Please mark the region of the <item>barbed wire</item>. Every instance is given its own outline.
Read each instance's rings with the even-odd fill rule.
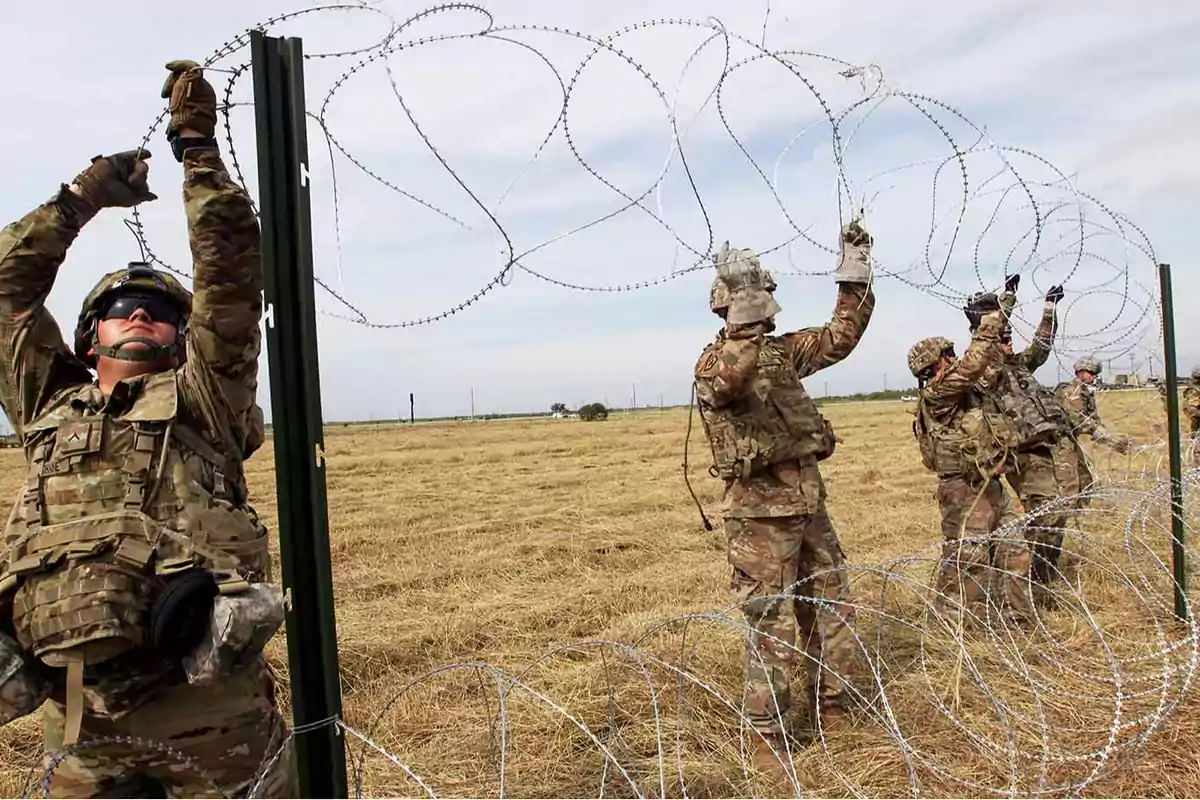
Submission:
[[[1107,324],[1082,334],[1064,324],[1055,347],[1060,355],[1153,348],[1145,334],[1155,325],[1156,291],[1131,274],[1154,265],[1154,254],[1144,233],[1123,216],[1081,189],[1049,160],[1023,147],[995,142],[983,127],[944,101],[890,84],[879,65],[862,65],[817,52],[765,46],[769,5],[757,41],[731,30],[717,19],[666,18],[636,22],[603,35],[534,23],[504,24],[487,8],[470,3],[440,3],[402,18],[362,1],[306,8],[273,16],[223,43],[203,62],[208,69],[229,73],[222,97],[223,136],[237,180],[246,187],[238,143],[253,132],[231,123],[232,111],[252,104],[234,99],[248,62],[227,63],[245,50],[251,29],[265,31],[315,15],[366,13],[385,22],[386,31],[371,45],[305,55],[313,60],[357,59],[331,80],[311,118],[324,140],[330,174],[336,288],[318,275],[315,283],[337,308],[319,308],[321,314],[373,329],[404,329],[448,319],[510,282],[517,271],[562,289],[592,293],[623,293],[656,287],[710,267],[717,237],[711,211],[691,167],[689,134],[710,105],[724,134],[770,196],[790,235],[754,247],[764,257],[782,250],[789,268],[776,270],[785,278],[831,275],[838,248],[812,235],[817,222],[803,222],[783,194],[781,168],[799,142],[825,137],[832,162],[832,190],[838,221],[865,212],[890,190],[885,181],[924,167],[935,168],[928,191],[930,218],[922,247],[907,261],[896,246],[876,246],[875,279],[894,281],[956,308],[974,291],[992,289],[1003,276],[1022,273],[1042,293],[1052,283],[1068,283],[1068,303],[1090,308],[1107,295],[1117,300]],[[524,166],[492,203],[486,202],[446,156],[408,101],[392,58],[426,48],[466,42],[514,47],[533,56],[552,78],[560,105]],[[492,233],[499,244],[493,276],[459,302],[437,312],[398,321],[381,320],[350,298],[345,285],[339,159],[387,191],[451,225],[462,234]],[[421,145],[487,222],[486,229],[405,187],[357,157],[338,137],[332,107],[335,98],[374,66],[382,69],[392,96]],[[583,97],[582,79],[596,70],[601,55],[649,89],[665,124],[667,147],[661,167],[634,192],[621,188],[581,150],[574,111],[592,108]],[[587,282],[559,277],[529,262],[552,246],[628,213],[644,216],[669,237],[674,254],[666,274],[618,283]],[[501,212],[513,192],[554,141],[564,145],[573,163],[620,202],[613,210],[535,242],[517,234]],[[788,138],[769,168],[753,154],[727,103],[739,94],[738,79],[755,65],[773,65],[809,98],[813,118]],[[883,115],[888,126],[903,108],[918,116],[947,151],[943,155],[869,169],[860,180],[848,175],[849,160],[862,151],[869,162],[873,121]],[[674,89],[633,54],[633,38],[690,32],[703,38],[682,49]],[[677,163],[704,234],[691,237],[670,221],[663,188]],[[686,120],[680,117],[682,88],[700,69],[701,55],[715,44],[721,50],[719,71],[702,87],[702,100]],[[130,221],[150,261],[186,278],[188,271],[163,260],[149,243],[149,233],[136,207]],[[529,38],[581,44],[587,52],[565,64]],[[830,262],[823,270],[799,266],[793,250],[801,242]],[[464,23],[455,32],[418,35],[418,27],[441,17]],[[1088,287],[1071,286],[1081,270],[1105,266],[1112,274]],[[956,197],[943,203],[943,170],[953,168]],[[165,118],[165,111],[150,125],[142,144],[147,144]],[[965,226],[973,213],[986,222],[972,235]],[[1026,173],[1031,168],[1052,174],[1052,180],[1039,180]],[[1025,232],[1014,229],[1005,245],[1006,228],[1024,220]],[[857,82],[857,96],[835,100]]]
[[[927,223],[910,258],[881,246],[875,254],[875,275],[956,307],[969,295],[1017,273],[1040,294],[1054,283],[1070,282],[1054,353],[1060,366],[1075,353],[1161,359],[1155,338],[1160,300],[1143,272],[1157,262],[1149,237],[1127,217],[1079,188],[1074,178],[1027,148],[994,142],[985,129],[942,100],[892,86],[881,68],[796,49],[767,49],[769,2],[757,43],[713,19],[668,18],[638,22],[602,36],[539,24],[500,24],[487,8],[469,3],[438,4],[401,19],[363,0],[277,14],[222,43],[202,64],[226,79],[221,95],[222,135],[235,179],[249,191],[240,143],[252,133],[234,124],[234,113],[253,104],[236,98],[251,64],[239,60],[251,34],[327,13],[376,15],[387,31],[367,46],[305,54],[311,60],[356,59],[334,77],[310,118],[322,135],[330,169],[336,282],[314,279],[336,309],[321,314],[372,329],[403,329],[449,319],[510,282],[517,271],[562,289],[592,293],[639,292],[710,267],[719,225],[691,166],[689,134],[710,106],[726,136],[771,197],[788,232],[755,248],[763,258],[779,252],[789,267],[776,273],[794,279],[831,274],[838,250],[812,233],[818,226],[786,201],[784,164],[789,155],[820,134],[832,161],[831,193],[839,223],[874,209],[902,174],[932,167]],[[796,793],[808,791],[802,768],[854,796],[948,792],[985,796],[1076,794],[1127,767],[1179,710],[1192,688],[1200,653],[1195,614],[1175,624],[1165,508],[1171,507],[1163,439],[1135,444],[1123,470],[1089,460],[1098,485],[1011,521],[990,537],[966,541],[984,548],[1032,535],[1046,512],[1062,511],[1072,519],[1057,578],[1041,597],[1057,610],[1036,615],[1029,627],[1014,627],[992,600],[970,609],[930,585],[942,559],[942,544],[873,565],[847,564],[851,597],[834,603],[794,588],[772,599],[810,605],[814,613],[854,616],[855,673],[835,676],[827,663],[814,662],[819,674],[848,684],[857,743],[871,742],[874,763],[837,745],[817,706],[812,743],[785,738],[782,759]],[[656,623],[631,642],[600,639],[560,644],[516,671],[477,661],[441,665],[408,679],[364,721],[333,718],[289,732],[269,753],[245,793],[256,797],[297,735],[332,726],[346,737],[356,797],[382,793],[374,784],[439,796],[439,783],[417,737],[406,739],[385,725],[399,707],[454,676],[473,675],[484,713],[487,743],[479,754],[463,745],[461,759],[473,756],[495,774],[470,792],[506,796],[513,788],[514,763],[527,756],[519,748],[521,725],[552,726],[570,749],[560,777],[527,793],[572,791],[593,779],[599,794],[687,796],[693,779],[743,795],[755,792],[749,749],[757,738],[741,685],[695,654],[740,648],[751,632],[741,603],[715,611],[682,615]],[[464,178],[408,101],[391,58],[425,48],[467,42],[514,47],[536,58],[561,92],[561,105],[524,166],[491,203]],[[374,184],[462,233],[493,235],[496,269],[464,299],[433,314],[380,322],[345,290],[339,158]],[[488,224],[480,227],[367,164],[338,138],[332,103],[354,79],[378,65],[412,132]],[[584,79],[602,58],[626,69],[660,106],[668,142],[660,167],[631,191],[586,155],[579,134]],[[531,265],[534,255],[631,211],[669,236],[674,256],[665,275],[623,282],[568,280]],[[558,139],[584,174],[618,199],[615,209],[546,238],[517,235],[501,213],[520,182]],[[738,129],[736,80],[765,63],[789,75],[816,108],[769,163]],[[872,121],[901,111],[914,113],[941,149],[935,156],[854,171],[858,153],[869,150]],[[166,758],[222,791],[195,761],[169,745],[133,737],[85,738],[79,745],[46,755],[41,776],[26,786],[48,796],[53,775],[70,758],[110,744]],[[632,54],[634,37],[694,31],[701,41],[684,49],[674,86]],[[669,219],[666,184],[677,162],[700,224],[690,235]],[[711,46],[720,49],[720,68],[692,114],[682,112],[682,88]],[[566,657],[596,667],[578,686],[539,686],[539,667]],[[159,255],[137,207],[128,223],[147,261],[186,278],[190,273]],[[568,40],[586,52],[565,67],[523,37]],[[414,36],[413,27],[440,17],[478,21],[469,31]],[[805,664],[813,659],[804,647],[760,634],[763,645]],[[1026,300],[1012,318],[1017,332],[1030,337],[1042,315]],[[800,265],[792,248],[802,242],[830,263],[824,270]],[[698,755],[736,766],[741,777],[707,771]],[[1117,298],[1098,319],[1088,307],[1103,296]],[[145,131],[145,147],[167,117],[163,111]],[[377,776],[379,760],[399,771],[399,779]],[[1200,470],[1185,475],[1189,495],[1198,489]],[[1114,607],[1127,616],[1115,627],[1107,616]],[[857,81],[855,97],[836,99]],[[736,726],[737,753],[727,750]]]
[[[915,796],[947,792],[975,796],[1072,796],[1128,767],[1178,710],[1193,688],[1200,651],[1196,615],[1190,610],[1180,625],[1173,617],[1171,566],[1166,551],[1170,486],[1134,472],[1121,484],[1110,484],[1058,500],[1009,522],[990,536],[965,539],[964,544],[988,547],[1013,541],[1025,543],[1042,515],[1063,513],[1071,518],[1054,579],[1046,588],[1025,585],[1040,610],[1025,626],[1012,623],[989,593],[980,605],[966,606],[931,580],[945,557],[942,544],[873,565],[846,564],[849,586],[838,599],[814,597],[800,584],[764,600],[794,601],[850,621],[856,659],[851,672],[840,674],[799,644],[759,632],[759,648],[791,654],[800,672],[810,661],[823,677],[844,682],[854,724],[828,728],[818,706],[810,713],[811,741],[795,733],[779,754],[799,796],[816,780],[854,796]],[[732,793],[752,793],[757,772],[748,750],[758,738],[739,681],[714,668],[712,654],[740,646],[751,633],[744,602],[716,610],[679,615],[654,624],[629,642],[598,638],[557,645],[515,672],[480,661],[440,665],[399,684],[362,724],[334,717],[291,732],[270,751],[244,796],[254,797],[297,734],[334,725],[345,735],[355,797],[392,793],[440,795],[420,729],[407,738],[385,723],[456,674],[471,675],[486,704],[484,718],[462,719],[451,735],[462,747],[457,760],[475,758],[495,771],[494,777],[466,790],[474,796],[512,793],[514,760],[553,757],[548,752],[520,753],[521,727],[556,729],[572,743],[570,757],[552,764],[564,773],[518,793],[579,792],[580,766],[590,764],[598,795],[688,796],[689,771],[701,771],[696,751],[737,733],[738,753],[715,752],[737,764],[744,784],[727,775]],[[128,736],[85,738],[78,745],[47,755],[36,785],[47,797],[53,774],[71,757],[111,745],[168,759],[220,791],[220,784],[189,756],[163,743]],[[583,684],[539,685],[539,669],[563,658],[592,668]],[[470,726],[486,726],[488,744],[480,752],[467,745]],[[403,782],[379,774],[374,757],[399,770]],[[1185,490],[1191,496],[1200,488],[1200,469],[1187,472]],[[870,742],[875,762],[864,768],[862,745]],[[1195,533],[1195,515],[1187,514],[1187,537]],[[851,735],[856,747],[836,746]],[[689,656],[704,647],[707,657]]]

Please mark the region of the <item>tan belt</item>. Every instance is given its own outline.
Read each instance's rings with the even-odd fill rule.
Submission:
[[[83,706],[83,685],[84,663],[81,655],[77,655],[68,663],[66,681],[66,706],[65,725],[63,737],[63,747],[73,747],[77,742],[81,729]]]

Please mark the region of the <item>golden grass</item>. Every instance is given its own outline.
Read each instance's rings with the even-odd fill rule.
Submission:
[[[679,797],[681,770],[690,796],[745,796],[765,789],[742,771],[739,719],[718,698],[741,703],[740,631],[726,623],[698,620],[646,633],[673,617],[729,609],[728,572],[716,511],[719,483],[707,475],[708,453],[697,418],[691,446],[693,484],[719,528],[706,533],[682,481],[680,464],[687,414],[670,411],[616,416],[603,423],[545,420],[435,424],[376,428],[331,426],[326,437],[330,523],[346,721],[405,762],[440,795],[477,796],[499,792],[497,692],[491,676],[466,667],[427,677],[388,706],[401,688],[440,665],[483,661],[516,677],[586,725],[645,794],[659,794],[659,742],[667,794]],[[1003,645],[976,631],[960,659],[954,636],[923,620],[919,591],[933,566],[929,560],[894,566],[911,586],[865,572],[854,575],[861,631],[885,683],[887,699],[924,795],[986,795],[986,787],[1029,793],[1046,786],[1085,782],[1098,761],[1087,754],[1129,743],[1178,698],[1179,673],[1164,683],[1163,669],[1178,669],[1190,656],[1163,658],[1161,641],[1180,641],[1186,631],[1167,622],[1165,576],[1150,574],[1143,590],[1152,606],[1138,603],[1122,573],[1149,556],[1122,550],[1121,526],[1131,502],[1102,498],[1081,524],[1090,531],[1079,581],[1112,655],[1106,657],[1093,627],[1075,610],[1058,611],[1039,634]],[[933,554],[939,539],[933,477],[921,468],[904,403],[835,404],[824,409],[845,441],[824,467],[830,510],[848,558],[855,565],[883,564],[913,553]],[[514,796],[630,796],[630,783],[577,726],[528,692],[507,691],[505,793]],[[1200,796],[1200,704],[1190,694],[1134,758],[1116,750],[1084,793],[1097,796]],[[839,776],[867,795],[910,795],[913,787],[902,748],[869,718],[797,753],[796,765],[822,795],[849,795]],[[37,714],[0,730],[0,795],[19,794],[40,750]],[[1151,440],[1162,436],[1161,403],[1149,392],[1102,396],[1102,409],[1113,427]],[[367,795],[422,794],[401,769],[372,754],[363,768]],[[274,530],[273,463],[270,443],[249,467],[256,506]],[[1162,454],[1128,458],[1089,446],[1106,476],[1124,477]],[[596,640],[633,644],[660,661],[645,668],[614,647],[577,647],[546,655],[558,645]],[[19,451],[0,453],[0,491],[14,498],[23,475]],[[287,671],[282,635],[268,649],[274,664]],[[1165,558],[1167,534],[1153,527],[1153,551]],[[1116,732],[1112,733],[1115,696],[1123,699]],[[1164,511],[1158,502],[1148,518],[1161,526]],[[1015,760],[994,751],[1007,746],[1024,753]],[[677,687],[673,665],[691,675]],[[659,704],[661,731],[655,729],[653,703]]]

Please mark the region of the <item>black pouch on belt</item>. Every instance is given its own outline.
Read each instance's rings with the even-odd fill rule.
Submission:
[[[162,591],[150,610],[150,625],[151,643],[154,649],[173,660],[180,660],[199,645],[207,631],[214,602],[220,591],[214,575],[206,570],[192,569],[173,576]]]

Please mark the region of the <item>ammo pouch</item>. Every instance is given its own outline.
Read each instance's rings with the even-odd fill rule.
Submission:
[[[190,569],[173,576],[154,602],[149,614],[150,645],[171,661],[181,661],[189,652],[199,645],[207,630],[209,614],[220,589],[213,574],[203,569]]]
[[[36,528],[13,545],[5,577],[19,583],[13,596],[13,624],[21,644],[49,667],[68,667],[77,661],[84,665],[101,662],[145,644],[145,623],[153,581],[147,570],[154,554],[159,525],[137,510],[123,510]]]
[[[925,423],[925,419],[922,406],[915,410],[912,426],[913,435],[918,444],[923,466],[928,470],[937,472],[936,444],[934,438]]]

